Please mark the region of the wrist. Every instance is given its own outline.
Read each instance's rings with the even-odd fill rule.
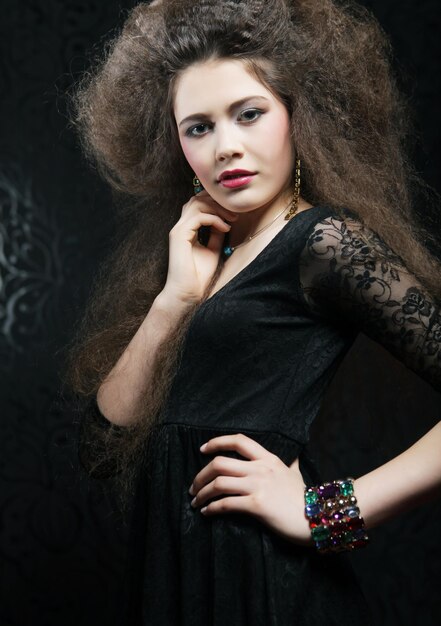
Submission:
[[[301,495],[301,500],[299,510],[301,515],[302,521],[301,525],[303,530],[301,538],[296,542],[306,547],[315,547],[315,542],[311,533],[310,523],[308,518],[305,514],[305,491],[308,487],[304,486],[304,489]]]
[[[345,550],[352,550],[366,545],[369,541],[365,526],[358,507],[354,489],[354,481],[351,477],[343,480],[335,480],[331,483],[325,483],[312,487],[305,488],[304,496],[305,502],[305,516],[308,520],[312,537],[319,553],[339,552]]]
[[[192,308],[197,303],[184,300],[169,292],[163,289],[156,297],[152,305],[158,310],[174,318],[182,316]]]

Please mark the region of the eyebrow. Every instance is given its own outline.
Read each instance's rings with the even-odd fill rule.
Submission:
[[[251,100],[258,99],[262,100],[269,101],[269,99],[263,96],[259,95],[255,95],[253,96],[248,96],[236,101],[229,105],[228,112],[232,112],[236,108],[245,103]],[[209,119],[209,115],[202,113],[196,113],[184,118],[179,124],[179,128],[186,122],[193,120],[205,119]]]

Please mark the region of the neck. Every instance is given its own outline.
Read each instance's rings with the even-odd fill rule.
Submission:
[[[273,201],[270,205],[266,205],[240,215],[239,219],[233,224],[229,234],[229,240],[231,245],[238,245],[253,235],[262,228],[270,223],[280,214],[283,209],[287,210],[292,199],[292,190],[281,195],[277,201]],[[284,216],[280,216],[281,221]],[[275,224],[280,220],[276,220]]]

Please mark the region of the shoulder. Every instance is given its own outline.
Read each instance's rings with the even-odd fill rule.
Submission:
[[[365,224],[361,218],[352,210],[344,208],[337,210],[330,210],[326,216],[320,216],[312,222],[307,236],[302,254],[303,261],[324,261],[338,263],[363,266],[367,269],[374,269],[375,262],[381,259],[401,264],[403,260],[386,243],[375,230]]]

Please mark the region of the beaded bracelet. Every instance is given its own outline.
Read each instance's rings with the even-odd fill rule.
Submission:
[[[317,551],[321,553],[329,553],[355,549],[364,546],[370,541],[366,532],[364,521],[357,506],[357,500],[354,494],[353,478],[347,478],[343,480],[337,480],[313,487],[305,487],[305,515],[308,520]]]

